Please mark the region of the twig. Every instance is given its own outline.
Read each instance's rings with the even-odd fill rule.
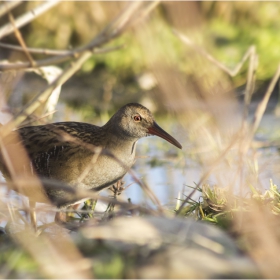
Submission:
[[[145,193],[149,196],[151,200],[157,207],[160,213],[163,214],[164,212],[159,200],[155,194],[149,186],[143,182],[139,180],[132,169],[131,168],[128,172],[133,178],[134,181],[139,184]]]
[[[228,74],[232,77],[236,76],[236,75],[240,70],[246,61],[249,59],[249,67],[247,77],[244,100],[245,104],[243,112],[243,118],[242,131],[245,125],[245,121],[248,115],[248,109],[254,89],[255,85],[255,74],[258,64],[258,57],[256,53],[256,49],[254,45],[249,47],[247,51],[243,56],[239,63],[232,70],[219,61],[212,56],[203,49],[192,42],[190,38],[175,30],[172,32],[184,43],[192,48],[197,52],[203,56],[208,60]]]
[[[248,142],[246,147],[245,145],[245,150],[247,150],[259,126],[260,122],[262,118],[266,108],[271,95],[273,90],[275,87],[280,76],[280,63],[274,75],[262,100],[259,104],[256,110],[253,121],[251,129],[251,132],[248,138]]]
[[[7,13],[11,10],[23,2],[21,1],[4,1],[6,2],[2,2],[4,3],[0,5],[0,17],[1,17],[6,13]]]
[[[221,160],[223,160],[225,156],[230,150],[237,140],[237,138],[233,137],[231,141],[224,151],[219,155],[219,156],[204,173],[201,178],[197,185],[193,189],[192,191],[185,200],[184,200],[176,213],[176,215],[179,215],[183,209],[185,205],[188,201],[200,187],[205,181],[211,173]]]
[[[105,48],[101,48],[95,47],[94,50],[92,46],[85,46],[85,47],[74,49],[76,50],[69,51],[63,50],[61,51],[57,50],[26,48],[30,52],[37,53],[41,53],[48,52],[44,54],[54,55],[58,55],[57,56],[46,59],[34,61],[33,64],[26,62],[14,63],[0,63],[0,71],[15,70],[30,68],[47,66],[62,63],[68,60],[73,58],[77,58],[79,55],[81,53],[88,50],[92,52],[92,54],[101,54],[110,52],[123,48],[123,46],[118,46]],[[19,47],[14,46],[13,48],[20,51],[23,51],[23,49]],[[2,42],[1,45],[3,45]]]
[[[42,179],[40,182],[46,187],[50,190],[57,190],[66,192],[73,196],[77,201],[86,198],[94,199],[102,201],[106,203],[114,203],[126,209],[131,210],[138,210],[145,213],[149,213],[155,215],[159,214],[155,210],[146,208],[142,206],[134,204],[130,202],[122,201],[113,199],[109,197],[101,196],[97,193],[90,190],[86,190],[82,189],[74,188],[60,181],[55,180],[51,179]],[[38,187],[38,181],[34,177],[29,179],[17,179],[12,182],[6,183],[0,183],[0,185],[4,185],[9,187],[12,189],[19,184],[26,190],[30,193],[34,192]],[[57,211],[68,212],[72,212],[73,210],[62,209]],[[83,213],[87,213],[90,211],[80,211]]]
[[[53,110],[55,111],[52,111],[40,116],[41,117],[36,117],[32,116],[33,119],[25,123],[23,124],[25,125],[19,126],[16,128],[20,128],[30,125],[32,125],[33,122],[36,122],[48,117],[52,115],[57,112],[57,110]]]
[[[244,55],[239,63],[232,69],[229,68],[222,63],[220,62],[208,53],[203,49],[194,43],[186,36],[175,30],[173,30],[173,33],[187,45],[191,47],[196,51],[213,63],[228,74],[233,77],[234,76],[238,73],[245,62],[255,51],[255,46],[251,46]]]
[[[127,27],[132,25],[139,17],[135,15],[142,4],[141,0],[139,2],[134,2],[129,4],[125,10],[114,20],[86,46],[76,49],[72,51],[64,51],[63,50],[64,54],[47,59],[36,61],[35,60],[34,65],[30,65],[30,63],[26,63],[4,64],[0,64],[0,70],[4,71],[14,69],[21,69],[31,67],[39,67],[61,63],[66,61],[73,57],[77,58],[79,54],[85,51],[90,50],[94,53],[96,48],[108,42],[121,34]],[[147,6],[140,12],[140,16],[143,17],[147,15],[159,2],[152,2],[145,5]],[[120,47],[115,47],[116,49]]]
[[[51,1],[47,1],[33,9],[34,10],[29,11],[15,20],[16,27],[19,28],[25,25],[40,15],[56,5],[61,1],[57,0],[53,0]],[[0,28],[0,39],[8,35],[14,31],[14,28],[12,24],[10,23],[9,23]]]
[[[31,53],[38,54],[51,55],[55,55],[59,56],[62,55],[66,55],[75,56],[75,53],[79,53],[85,50],[86,49],[80,48],[78,48],[70,50],[59,50],[49,49],[43,48],[45,49],[39,48],[27,48],[29,47],[25,48]],[[5,48],[12,50],[19,51],[23,52],[24,51],[22,47],[10,44],[2,43],[0,41],[0,47]],[[117,46],[115,47],[104,48],[100,49],[97,48],[93,51],[96,53],[104,53],[119,49],[125,46]]]
[[[31,65],[35,64],[34,63],[34,61],[27,49],[26,46],[26,45],[22,36],[16,25],[13,15],[10,12],[9,15],[8,13],[9,19],[14,28],[14,32],[16,37],[20,44],[23,50]]]
[[[39,106],[47,100],[55,88],[62,85],[64,83],[75,73],[92,54],[93,53],[89,51],[85,51],[52,83],[42,92],[36,96],[15,116],[14,120],[11,121],[4,126],[0,128],[0,134],[3,138],[11,131],[26,119],[28,115],[32,114]],[[89,46],[97,47],[106,43],[110,41],[115,37],[116,37],[114,29],[107,36],[103,35],[108,28],[107,26],[105,29],[90,42]],[[130,18],[127,18],[127,9],[131,12],[129,14],[131,18],[135,15],[130,11],[135,11],[135,7],[138,7],[139,3],[137,2],[133,2],[117,17],[120,18],[124,14],[125,18],[128,23]],[[119,26],[115,26],[115,29],[119,31],[118,35],[125,31],[124,24],[121,20],[121,29]],[[113,24],[109,24],[110,28]],[[125,27],[129,27],[126,24]]]

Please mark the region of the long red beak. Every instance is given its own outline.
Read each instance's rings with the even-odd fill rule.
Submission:
[[[158,136],[164,139],[175,146],[181,149],[182,149],[182,147],[180,143],[170,135],[166,132],[155,122],[152,124],[154,125],[147,129],[150,134]]]

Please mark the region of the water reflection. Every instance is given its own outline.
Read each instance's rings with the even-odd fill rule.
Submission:
[[[196,161],[191,159],[188,153],[192,146],[186,146],[186,135],[181,135],[175,132],[174,134],[183,145],[183,151],[179,150],[163,140],[156,137],[142,138],[137,145],[137,160],[133,168],[134,172],[140,180],[146,183],[152,190],[162,205],[174,210],[179,191],[183,199],[193,190],[186,186],[194,186],[199,182],[204,171],[203,167]],[[269,181],[271,178],[276,185],[280,186],[280,162],[279,153],[276,147],[270,147],[256,150],[254,155],[257,168],[256,179],[265,190],[269,188]],[[126,200],[130,198],[132,203],[137,204],[146,204],[153,206],[151,202],[145,195],[142,189],[135,181],[132,175],[128,173],[124,178],[125,186],[131,185],[121,194],[121,199]],[[272,114],[266,114],[263,119],[259,130],[256,136],[258,140],[265,141],[268,139],[279,139],[280,135],[279,124],[279,120]],[[221,187],[225,187],[232,182],[238,191],[239,186],[239,181],[234,178],[236,174],[234,165],[232,165],[220,170],[210,175],[207,180],[211,185],[216,184]],[[26,200],[19,199],[19,195],[11,191],[7,199],[5,199],[7,191],[4,187],[0,187],[0,193],[2,202],[9,203],[22,207],[28,204]],[[38,212],[39,219],[42,223],[53,221],[54,211],[45,216],[46,211]],[[105,204],[98,202],[97,209],[103,212],[106,208]],[[6,217],[2,217],[0,221],[0,226],[4,226],[9,213]],[[193,198],[197,200],[201,193],[197,192]],[[108,191],[103,191],[101,195],[109,195]],[[251,164],[249,160],[243,164]],[[239,159],[234,158],[235,164]],[[249,192],[249,188],[246,188],[246,192]],[[3,176],[0,181],[4,182]]]

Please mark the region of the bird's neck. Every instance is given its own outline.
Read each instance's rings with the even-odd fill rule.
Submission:
[[[120,153],[127,156],[130,156],[135,154],[135,150],[137,139],[129,137],[127,137],[123,135],[109,132],[108,134],[107,132],[108,137],[107,139],[106,148],[113,152],[114,153]]]
[[[102,128],[102,130],[104,130],[106,137],[106,143],[104,147],[108,151],[112,153],[117,157],[123,159],[123,160],[134,161],[136,145],[138,138],[132,137],[126,133],[118,124],[112,117]]]

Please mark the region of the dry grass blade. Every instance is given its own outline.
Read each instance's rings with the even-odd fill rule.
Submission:
[[[256,131],[259,126],[260,122],[262,118],[266,108],[271,95],[273,90],[275,87],[279,79],[280,73],[280,65],[279,65],[272,80],[271,81],[263,99],[260,104],[259,104],[255,113],[253,123],[252,130],[252,134],[255,134]]]
[[[15,24],[17,28],[19,28],[25,25],[33,20],[40,15],[56,5],[61,1],[54,0],[52,1],[48,1],[38,6],[34,9],[21,16],[15,20]],[[0,39],[10,34],[14,31],[14,27],[13,24],[9,23],[0,28]]]
[[[72,51],[67,51],[51,50],[45,49],[47,50],[38,50],[27,48],[29,52],[46,54],[53,55],[57,55],[57,56],[45,59],[34,61],[32,66],[31,63],[26,62],[14,63],[0,63],[0,70],[4,71],[24,69],[32,67],[40,67],[52,65],[61,63],[69,60],[70,59],[78,57],[81,53],[86,51],[89,50],[94,54],[101,54],[110,52],[121,49],[124,46],[118,46],[105,48],[101,48],[95,47],[97,48],[92,49],[92,46],[85,46],[87,47],[78,48]],[[21,51],[23,51],[21,48],[17,47],[14,48]]]
[[[33,258],[39,266],[41,270],[47,277],[56,278],[72,278],[70,279],[79,278],[81,279],[86,278],[93,278],[90,261],[82,257],[80,253],[73,243],[69,236],[65,235],[59,236],[58,234],[54,239],[49,235],[42,235],[38,237],[36,235],[31,229],[26,228],[24,231],[13,235],[13,236]]]
[[[26,47],[26,45],[22,36],[16,25],[13,15],[10,13],[8,14],[9,18],[9,19],[14,28],[14,32],[16,37],[20,44],[25,54],[29,61],[32,66],[34,65],[34,61],[32,57],[28,51]]]
[[[99,200],[106,203],[114,203],[128,210],[137,210],[141,212],[154,215],[158,215],[158,212],[155,210],[125,201],[117,200],[113,199],[108,197],[102,196],[89,190],[78,189],[74,189],[74,188],[62,182],[56,180],[48,179],[42,179],[42,183],[46,189],[51,190],[60,190],[65,192],[72,199],[77,201],[85,198],[85,197],[93,199]],[[38,187],[38,181],[34,178],[24,179],[25,178],[20,179],[16,179],[8,183],[9,188],[13,189],[20,183],[22,187],[27,191],[25,192],[31,193],[36,191]],[[60,210],[66,212],[70,212],[73,210]]]
[[[6,164],[9,173],[13,181],[16,182],[14,189],[20,193],[28,196],[32,200],[36,201],[38,200],[47,203],[49,202],[42,190],[42,186],[38,178],[30,171],[25,168],[25,167],[30,165],[29,158],[25,149],[21,144],[16,145],[18,146],[9,145],[8,140],[5,138],[0,137],[0,143],[1,151],[3,159]],[[22,184],[24,180],[32,180],[36,182],[37,189],[29,192],[27,188]],[[14,132],[14,138],[18,140],[18,135]]]
[[[32,119],[31,120],[24,123],[24,125],[16,127],[19,128],[21,128],[27,126],[32,125],[32,123],[41,121],[42,123],[43,121],[41,120],[44,120],[46,118],[52,118],[53,114],[54,114],[58,111],[56,110],[49,112],[39,117],[35,117],[31,116]],[[45,124],[47,122],[45,121],[44,121]]]
[[[203,185],[208,178],[211,173],[220,162],[224,159],[226,155],[237,141],[238,141],[238,139],[237,137],[233,137],[231,141],[221,154],[218,157],[210,166],[207,171],[205,171],[200,180],[196,186],[188,196],[181,204],[176,214],[179,215],[182,211],[185,205],[199,188]]]
[[[19,125],[30,115],[42,104],[48,99],[54,90],[56,88],[60,86],[64,83],[77,71],[78,71],[83,64],[92,54],[91,52],[84,52],[70,67],[64,71],[62,75],[60,75],[58,79],[53,82],[49,87],[41,93],[40,93],[30,102],[15,116],[13,120],[6,124],[5,126],[1,127],[0,132],[1,136],[4,137],[11,131],[16,127]]]
[[[130,168],[129,172],[133,178],[134,181],[140,185],[143,190],[148,196],[154,204],[155,205],[156,205],[159,212],[159,213],[163,214],[164,212],[160,202],[156,195],[154,193],[148,185],[143,182],[140,181],[132,170]]]
[[[249,59],[249,67],[247,75],[247,79],[244,99],[245,103],[243,114],[243,120],[244,122],[248,114],[248,109],[254,89],[255,85],[255,74],[258,64],[258,57],[256,53],[256,46],[250,46],[247,51],[243,56],[240,61],[234,68],[235,69],[230,69],[207,52],[203,49],[195,44],[191,39],[179,32],[173,29],[173,33],[184,43],[189,46],[194,50],[211,62],[232,77],[236,76],[240,71],[245,62]]]
[[[142,4],[142,0],[138,2],[133,2],[128,5],[119,16],[114,19],[101,33],[100,36],[103,37],[112,36],[112,37],[116,36],[123,31],[128,24],[133,20],[133,14],[135,17],[135,14],[138,10]]]
[[[30,48],[26,47],[26,50],[30,53],[39,54],[50,55],[61,56],[65,56],[63,61],[58,61],[61,62],[65,61],[71,57],[75,57],[77,54],[82,52],[86,50],[84,47],[70,50],[59,50],[51,49],[43,48],[45,49],[37,48]],[[116,47],[100,48],[95,48],[93,52],[96,54],[106,53],[109,52],[123,48],[125,46],[114,46]],[[3,43],[0,42],[0,47],[12,50],[24,52],[25,51],[22,47],[14,45]],[[17,69],[17,67],[19,67],[18,63],[16,64],[8,63],[10,64],[1,64],[0,62],[0,68],[3,70],[8,70],[7,67],[9,67],[9,69]],[[55,64],[54,63],[50,63],[50,60],[44,59],[45,60],[40,60],[36,61],[36,65],[38,66],[42,66],[51,64]],[[26,63],[22,63],[20,68],[26,68],[30,65]]]
[[[140,12],[138,10],[143,2],[135,2],[129,4],[126,9],[124,9],[122,13],[106,27],[87,45],[76,49],[71,51],[57,51],[47,50],[47,52],[54,54],[58,54],[58,56],[46,59],[33,62],[33,65],[26,63],[0,64],[0,70],[4,71],[14,69],[22,69],[30,67],[39,67],[56,64],[69,60],[70,58],[77,57],[81,53],[89,50],[95,53],[102,53],[115,50],[120,48],[119,46],[102,50],[95,50],[100,46],[108,42],[114,38],[118,36],[123,32],[137,20],[138,20],[137,13],[139,13],[141,18],[147,15],[159,2],[154,2],[150,3]],[[38,53],[38,49],[33,51]]]
[[[5,14],[9,12],[11,10],[16,7],[23,2],[21,1],[4,1],[6,2],[2,2],[2,4],[0,6],[0,17],[1,17]]]
[[[0,133],[3,137],[6,135],[26,119],[27,116],[31,114],[43,103],[47,100],[55,88],[62,85],[64,83],[77,71],[78,71],[83,64],[92,54],[90,51],[86,51],[80,55],[62,74],[44,91],[40,93],[23,108],[20,113],[15,116],[14,120],[9,123],[0,129]],[[115,29],[118,30],[122,27],[122,31],[124,31],[123,27],[124,21],[122,18],[126,18],[125,22],[129,22],[127,16],[133,17],[132,11],[136,12],[136,6],[139,6],[133,3],[117,17],[118,21],[116,22],[120,22],[120,26],[115,26]],[[102,32],[88,45],[97,47],[106,43],[113,39],[116,36],[114,31],[112,31],[112,37],[108,37],[104,36],[104,31],[100,31]],[[110,29],[113,24],[109,24]],[[118,31],[118,36],[122,32]],[[108,30],[107,26],[104,30]]]
[[[243,151],[244,152],[246,152],[249,148],[253,139],[254,136],[259,126],[261,120],[265,111],[269,100],[273,90],[275,87],[278,81],[280,74],[280,65],[279,65],[276,71],[272,80],[271,81],[265,94],[262,101],[259,104],[256,110],[250,132],[247,136],[246,144],[244,144]]]
[[[183,42],[187,45],[191,47],[200,54],[211,62],[212,62],[221,69],[223,70],[231,76],[235,76],[240,70],[249,57],[255,54],[255,46],[251,46],[243,56],[240,62],[236,65],[234,69],[230,69],[211,55],[208,53],[203,49],[194,43],[191,39],[179,32],[173,29],[173,33]]]

